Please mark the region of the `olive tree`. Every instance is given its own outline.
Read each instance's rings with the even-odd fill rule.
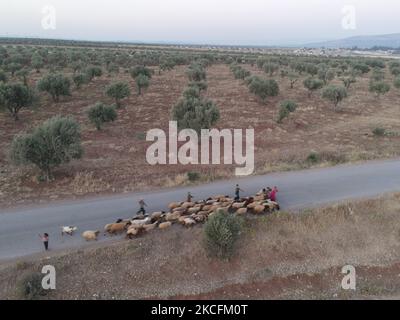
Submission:
[[[277,96],[279,93],[279,86],[277,82],[275,80],[271,79],[263,79],[259,77],[255,76],[254,76],[247,78],[247,84],[250,91],[252,93],[256,95],[261,98],[264,103],[266,99],[268,97]]]
[[[334,79],[335,75],[335,72],[331,69],[325,68],[327,67],[323,67],[318,70],[318,78],[323,81],[325,85],[329,82]]]
[[[218,121],[220,117],[220,113],[218,108],[211,100],[195,97],[190,98],[181,98],[178,102],[174,107],[172,111],[172,119],[178,122],[178,127],[181,129],[192,129],[199,133],[201,132],[201,129],[209,129]]]
[[[109,106],[105,105],[102,103],[98,102],[88,110],[88,117],[91,123],[94,124],[97,129],[97,130],[101,130],[102,125],[107,122],[112,122],[116,120],[117,116],[117,114],[114,106]]]
[[[305,88],[306,88],[309,90],[308,95],[310,98],[313,92],[318,90],[322,88],[324,84],[321,80],[310,77],[310,78],[305,79],[303,85],[304,83]]]
[[[143,74],[139,74],[135,79],[136,84],[138,91],[138,95],[141,95],[142,91],[142,89],[145,89],[149,87],[150,83],[150,78],[147,76]]]
[[[353,76],[345,76],[347,77],[342,77],[341,80],[343,83],[344,87],[348,90],[349,90],[352,84],[355,83],[356,83],[356,78]]]
[[[192,64],[188,69],[186,73],[190,81],[202,81],[206,79],[206,72],[202,66],[198,64]]]
[[[32,56],[31,61],[31,67],[35,69],[37,73],[39,73],[41,68],[43,68],[44,64],[43,58],[42,57],[39,53],[35,52]]]
[[[278,123],[282,123],[283,119],[287,117],[290,113],[294,112],[297,108],[297,104],[294,101],[290,100],[286,100],[281,102],[279,108],[279,112],[277,121]]]
[[[77,89],[78,89],[84,84],[88,82],[88,79],[86,75],[82,73],[78,73],[80,74],[75,74],[72,79]]]
[[[337,108],[338,104],[344,99],[347,97],[347,92],[346,88],[342,86],[331,85],[323,89],[322,96],[323,98],[327,99],[333,103],[335,108]]]
[[[99,77],[101,76],[103,72],[101,68],[96,66],[93,66],[86,68],[85,73],[87,78],[89,82],[93,80],[95,77]]]
[[[295,84],[299,79],[299,78],[298,74],[294,73],[295,72],[291,72],[288,74],[288,78],[290,83],[290,88],[293,89]]]
[[[390,91],[390,85],[386,83],[383,81],[371,81],[369,85],[369,91],[373,93],[375,93],[378,98],[382,95],[383,95]]]
[[[264,64],[263,67],[264,72],[270,75],[271,77],[279,69],[279,65],[275,63],[272,62],[268,62]]]
[[[106,90],[106,95],[114,99],[118,108],[122,107],[121,106],[121,100],[125,98],[130,96],[131,93],[130,90],[128,83],[124,82],[118,82],[111,84]]]
[[[8,111],[13,117],[16,122],[19,119],[18,114],[21,109],[31,107],[36,102],[36,97],[34,91],[29,87],[25,85],[18,83],[12,84],[0,84],[0,107]]]
[[[50,94],[54,102],[59,102],[60,96],[68,96],[71,94],[70,91],[71,82],[68,78],[61,74],[49,74],[38,81],[37,87],[39,91],[44,91]]]
[[[139,75],[143,75],[148,77],[150,79],[152,76],[152,70],[149,68],[141,65],[137,65],[139,66],[135,66],[131,71],[130,69],[130,74],[133,79],[136,79]]]
[[[46,121],[42,124],[34,129],[32,133],[18,135],[14,137],[11,147],[11,159],[17,165],[27,165],[32,164],[40,169],[45,179],[48,180],[52,178],[52,170],[56,167],[69,162],[73,159],[77,159],[81,158],[83,151],[81,144],[80,126],[73,118],[57,116]]]

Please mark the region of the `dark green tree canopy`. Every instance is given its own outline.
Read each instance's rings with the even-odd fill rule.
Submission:
[[[18,120],[18,115],[19,111],[23,108],[27,108],[33,106],[37,99],[34,90],[27,86],[23,84],[19,83],[14,83],[12,84],[0,84],[0,107],[6,110],[13,116],[15,120]]]
[[[102,103],[98,102],[88,110],[88,117],[91,123],[95,125],[98,131],[99,130],[100,130],[103,124],[107,122],[112,122],[116,120],[117,116],[117,114],[114,106],[109,106],[105,105]]]
[[[177,121],[179,129],[192,129],[199,133],[201,132],[201,129],[209,129],[219,120],[220,116],[219,110],[217,106],[211,101],[207,99],[201,98],[194,97],[190,98],[184,98],[180,99],[178,103],[174,107],[172,112],[172,116],[173,120]]]
[[[83,151],[81,144],[80,126],[73,118],[56,116],[46,121],[42,124],[34,129],[32,133],[27,134],[17,135],[14,139],[11,146],[11,158],[16,165],[21,165],[32,164],[38,167],[42,172],[47,180],[51,178],[51,172],[53,168],[69,162],[73,159],[77,159],[81,158]]]
[[[55,102],[59,101],[60,96],[70,96],[70,87],[71,83],[69,79],[62,74],[48,74],[38,82],[37,86],[39,91],[44,91],[50,94]]]

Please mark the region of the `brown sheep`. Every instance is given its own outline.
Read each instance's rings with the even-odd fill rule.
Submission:
[[[110,225],[108,231],[111,235],[112,234],[120,233],[127,229],[127,227],[132,223],[130,222],[123,222],[121,223],[115,223]]]
[[[246,204],[246,201],[238,203],[233,203],[232,206],[232,208],[237,209],[243,208]]]
[[[155,222],[155,223],[147,225],[144,225],[143,228],[145,232],[150,232],[150,231],[155,229],[157,227],[158,223],[159,222]]]
[[[181,213],[179,212],[175,212],[173,213],[167,213],[165,219],[166,217],[166,221],[175,221],[179,219],[180,216],[181,218]]]
[[[162,212],[156,212],[152,214],[151,215],[150,217],[152,222],[158,221],[161,220],[162,216],[163,218],[164,213]]]
[[[239,208],[236,212],[236,214],[241,215],[242,215],[246,214],[248,209],[246,208]]]
[[[263,213],[265,210],[265,206],[261,205],[258,205],[253,209],[254,213],[259,214]]]
[[[163,222],[165,223],[161,223],[159,226],[159,229],[167,229],[172,226],[172,223],[170,222]]]
[[[169,209],[172,210],[181,206],[182,203],[180,202],[172,202],[174,203],[170,203],[168,206]]]
[[[192,207],[196,204],[192,202],[186,202],[182,204],[181,207],[187,209]]]
[[[97,241],[97,238],[100,232],[101,231],[86,231],[82,233],[82,237],[87,241]]]
[[[183,213],[186,212],[186,208],[180,207],[173,209],[172,212],[179,212]]]
[[[192,207],[194,208],[189,208],[188,210],[188,214],[192,214],[200,212],[201,208],[202,207]]]
[[[140,229],[142,228],[135,228],[133,227],[128,229],[126,234],[127,238],[131,239],[136,236],[140,233]]]

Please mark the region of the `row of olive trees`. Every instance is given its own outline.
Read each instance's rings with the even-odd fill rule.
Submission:
[[[188,86],[183,92],[182,96],[172,110],[172,119],[177,121],[179,129],[192,129],[199,133],[201,132],[201,129],[209,129],[220,119],[220,113],[218,108],[214,103],[214,102],[204,97],[202,94],[207,89],[206,76],[206,68],[211,62],[205,58],[190,65],[187,71],[187,75],[190,81]]]

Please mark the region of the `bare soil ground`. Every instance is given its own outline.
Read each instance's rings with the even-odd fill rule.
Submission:
[[[232,176],[234,172],[232,166],[183,166],[179,165],[151,166],[145,162],[146,149],[151,143],[145,141],[145,134],[149,129],[160,128],[167,130],[172,107],[178,100],[188,81],[185,73],[187,66],[178,66],[173,70],[159,75],[157,70],[145,95],[137,96],[133,80],[123,71],[117,76],[104,75],[78,90],[73,89],[72,96],[64,98],[56,105],[46,94],[42,94],[40,107],[33,111],[23,110],[20,115],[21,120],[16,124],[8,114],[0,114],[0,206],[5,207],[57,199],[83,197],[88,195],[118,193],[188,184],[186,171],[199,171],[203,181]],[[335,164],[340,162],[392,157],[400,153],[400,120],[398,116],[398,103],[400,99],[400,91],[394,88],[386,95],[378,99],[368,92],[368,75],[361,78],[350,90],[349,97],[344,101],[340,112],[335,112],[330,102],[323,100],[318,92],[309,98],[300,78],[294,89],[290,89],[288,80],[275,75],[281,87],[279,97],[269,98],[266,104],[250,93],[241,80],[235,80],[227,65],[217,64],[207,68],[208,91],[206,95],[217,103],[221,113],[221,120],[217,123],[217,128],[254,128],[256,136],[256,173],[262,173],[274,170],[286,170],[308,166],[305,160],[312,151],[319,152],[323,161],[317,165]],[[85,153],[83,159],[59,168],[55,172],[56,180],[49,183],[37,182],[38,171],[33,168],[15,168],[8,159],[8,150],[14,135],[32,128],[47,119],[57,114],[72,115],[82,126],[82,137]],[[112,103],[104,94],[105,88],[114,80],[124,80],[131,84],[132,96],[123,102],[125,108],[119,109],[116,123],[107,124],[102,131],[97,131],[87,120],[86,109],[97,101]],[[299,108],[279,126],[276,121],[279,102],[286,99],[297,101]],[[371,130],[377,127],[383,127],[393,134],[385,137],[374,137]],[[32,85],[40,78],[41,74],[31,73],[30,80]],[[254,74],[264,74],[255,67],[245,66]],[[391,81],[392,76],[387,74],[387,81]]]
[[[375,199],[345,203],[329,207],[290,213],[283,212],[261,217],[247,219],[236,253],[230,261],[223,261],[208,257],[202,246],[202,229],[200,225],[192,229],[186,229],[179,226],[132,240],[67,252],[55,253],[49,257],[24,259],[0,266],[0,299],[19,299],[18,289],[21,279],[28,274],[40,271],[43,265],[54,265],[57,271],[57,289],[44,298],[49,299],[145,299],[154,298],[169,299],[173,298],[186,299],[205,298],[236,299],[368,299],[400,297],[400,193]],[[341,290],[342,273],[341,268],[347,264],[354,265],[357,273],[357,289],[353,291]]]

